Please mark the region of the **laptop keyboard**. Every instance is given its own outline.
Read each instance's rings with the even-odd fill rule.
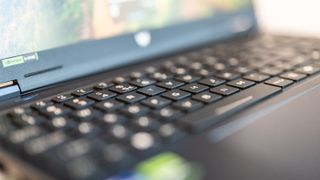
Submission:
[[[278,93],[284,89],[319,72],[320,68],[320,51],[314,47],[320,47],[320,42],[304,39],[266,36],[257,37],[222,43],[211,47],[202,48],[194,51],[169,58],[156,65],[147,67],[104,82],[98,82],[87,87],[80,88],[25,106],[16,108],[0,117],[0,131],[1,143],[11,151],[26,157],[54,174],[64,174],[69,178],[82,179],[103,176],[110,174],[122,168],[129,167],[144,158],[153,155],[170,144],[178,142],[196,132],[201,132],[210,127],[224,117]]]

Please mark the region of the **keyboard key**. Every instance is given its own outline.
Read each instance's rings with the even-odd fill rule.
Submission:
[[[36,110],[39,110],[47,107],[48,106],[54,104],[50,101],[39,101],[31,105],[32,108]]]
[[[238,66],[240,67],[236,67],[234,71],[240,74],[247,74],[253,71],[252,70],[252,69],[248,67],[244,66]]]
[[[94,107],[105,112],[112,112],[121,108],[125,105],[125,104],[121,102],[114,99],[110,100],[104,102],[100,102],[96,104],[95,105]]]
[[[66,117],[58,116],[59,117],[55,117],[51,120],[47,122],[45,126],[51,130],[55,130],[53,131],[60,130],[71,129],[76,126],[76,123],[68,118],[68,120]]]
[[[287,72],[282,74],[281,73],[280,77],[291,80],[295,81],[299,81],[307,77],[305,76],[307,75],[303,74],[294,72]]]
[[[168,142],[177,142],[175,141],[179,140],[185,136],[185,133],[178,129],[172,124],[165,124],[161,126],[160,126],[158,130],[158,135],[163,141]]]
[[[24,114],[20,116],[16,116],[12,118],[12,123],[19,127],[31,126],[40,124],[46,120],[42,117],[38,115],[30,115]]]
[[[249,74],[245,76],[244,75],[244,79],[246,79],[252,81],[258,82],[262,82],[270,78],[270,76],[261,74],[259,73],[252,73],[250,74]]]
[[[117,95],[116,93],[106,90],[104,90],[100,91],[94,92],[88,95],[88,97],[97,101],[103,101],[111,98]]]
[[[179,87],[183,85],[184,83],[173,80],[167,80],[159,83],[157,83],[157,87],[158,86],[168,89],[174,89]]]
[[[129,82],[131,84],[138,87],[144,87],[154,84],[156,81],[150,79],[144,78],[137,78],[139,79],[135,79]]]
[[[185,100],[179,101],[173,104],[174,107],[182,111],[190,112],[198,109],[202,107],[203,105],[202,103],[188,99],[189,100]]]
[[[147,86],[149,87],[145,87],[143,88],[138,90],[138,92],[148,96],[154,96],[159,94],[165,91],[165,89],[155,86]]]
[[[176,78],[178,81],[181,81],[185,83],[192,83],[200,79],[200,76],[196,76],[188,74],[186,75],[180,76]]]
[[[255,83],[252,81],[241,79],[237,79],[239,80],[234,80],[226,84],[228,84],[228,85],[242,89],[243,89],[253,86]]]
[[[94,110],[90,108],[87,108],[83,109],[76,111],[73,112],[72,115],[75,119],[75,120],[80,121],[86,121],[94,119],[94,118],[98,117],[99,113],[98,113]]]
[[[153,135],[149,134],[151,133],[143,132],[142,131],[134,134],[133,135],[130,140],[131,146],[135,149],[139,151],[144,151],[148,150],[152,148],[156,145],[156,141]]]
[[[160,72],[156,72],[152,73],[150,77],[155,80],[158,81],[162,81],[170,79],[172,76],[166,73]]]
[[[236,73],[230,72],[224,72],[219,74],[218,73],[218,77],[225,80],[229,80],[228,81],[236,79],[240,77],[240,75]]]
[[[305,65],[307,66],[303,66],[296,69],[296,72],[309,75],[312,75],[316,73],[320,72],[320,68],[313,65]]]
[[[239,91],[239,90],[240,89],[231,87],[229,86],[224,85],[210,89],[211,92],[216,93],[221,95],[226,96],[233,94]]]
[[[259,84],[250,88],[242,91],[237,94],[237,96],[230,96],[225,98],[218,102],[214,103],[199,110],[182,118],[179,122],[188,129],[194,132],[199,132],[224,119],[226,115],[230,115],[243,109],[266,98],[271,96],[281,91],[281,88],[276,87],[263,84]]]
[[[127,82],[127,78],[123,76],[117,76],[119,77],[115,77],[112,82],[116,84],[123,84]]]
[[[75,97],[70,94],[61,94],[63,95],[59,95],[53,98],[52,100],[55,102],[59,103],[63,103],[74,98]]]
[[[125,141],[129,139],[131,137],[132,133],[130,130],[130,129],[123,125],[117,124],[112,126],[107,130],[109,136],[111,136],[107,138],[111,138],[111,142],[112,140],[121,141]]]
[[[125,107],[127,108],[122,109],[122,112],[126,115],[131,117],[135,117],[142,116],[148,113],[150,110],[149,108],[139,105],[131,105],[129,106]]]
[[[283,70],[278,68],[272,67],[268,67],[260,69],[260,71],[263,75],[264,74],[271,76],[275,76],[278,75],[283,72]]]
[[[134,92],[132,93],[124,94],[117,97],[118,100],[131,104],[142,100],[146,98],[147,97],[141,94],[135,93]]]
[[[116,85],[110,88],[109,90],[116,92],[121,94],[130,92],[138,88],[136,87],[131,85],[125,84],[120,84]]]
[[[284,88],[294,83],[293,81],[277,77],[276,77],[274,78],[273,78],[265,82],[267,84],[279,87]]]
[[[81,122],[77,127],[74,132],[75,136],[80,137],[78,136],[82,137],[84,136],[86,137],[90,136],[92,137],[97,135],[101,130],[101,129],[93,124],[94,123],[88,122]]]
[[[204,79],[198,82],[201,84],[203,84],[211,87],[215,87],[220,85],[226,82],[224,81],[226,80],[219,79],[214,77],[211,77]]]
[[[74,95],[80,97],[78,96],[83,96],[88,94],[94,91],[93,90],[92,88],[81,88],[79,89],[78,89],[71,93]]]
[[[46,108],[41,110],[40,113],[50,118],[51,117],[58,116],[62,116],[68,114],[70,111],[71,110],[61,105],[51,105],[47,107]]]
[[[221,99],[222,97],[222,96],[208,92],[205,92],[192,96],[193,99],[199,101],[203,103],[211,103]]]
[[[123,116],[115,113],[107,113],[109,114],[105,114],[101,120],[103,123],[104,124],[111,125],[118,124],[122,124],[128,120]]]
[[[170,104],[171,102],[170,100],[159,97],[151,97],[147,99],[143,101],[142,100],[142,104],[143,104],[151,108],[155,109],[159,109],[164,107]]]
[[[169,107],[164,107],[166,108],[163,108],[159,110],[154,113],[155,115],[155,117],[159,118],[165,121],[170,121],[175,120],[183,115],[184,114],[179,111]]]
[[[133,120],[132,123],[132,125],[135,130],[142,131],[151,131],[157,129],[160,125],[160,123],[151,117],[149,116],[142,116],[138,118]]]
[[[38,137],[44,133],[38,126],[30,126],[22,129],[17,130],[12,132],[8,135],[9,139],[10,142],[14,144],[19,144],[23,143],[32,138]]]
[[[103,82],[101,82],[95,85],[94,86],[95,89],[99,90],[103,90],[110,87],[114,85],[113,83]]]
[[[200,84],[194,83],[193,84],[189,84],[182,87],[181,90],[188,91],[186,92],[194,93],[194,94],[202,92],[210,88],[208,87]]]
[[[95,103],[93,102],[95,101],[85,98],[77,98],[75,99],[74,99],[65,103],[65,105],[74,109],[82,109],[90,106]]]
[[[172,90],[168,92],[167,92],[161,95],[164,97],[174,101],[177,101],[188,97],[192,95],[191,94],[187,92],[179,90]]]

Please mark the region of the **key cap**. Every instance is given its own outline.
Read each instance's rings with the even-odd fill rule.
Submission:
[[[40,113],[50,118],[51,117],[58,116],[62,116],[68,114],[70,111],[71,110],[61,105],[51,105],[47,107],[46,108],[41,110]]]
[[[113,83],[103,82],[101,82],[95,85],[94,86],[95,89],[99,90],[103,90],[114,85]]]
[[[171,102],[170,100],[159,97],[151,97],[147,99],[143,101],[142,100],[142,104],[154,109],[159,109],[164,107],[170,104]]]
[[[209,89],[209,87],[196,83],[192,83],[194,84],[189,84],[182,87],[181,90],[183,90],[194,94],[202,92],[208,89]]]
[[[231,80],[233,80],[238,78],[241,76],[239,74],[231,72],[222,72],[224,73],[218,74],[218,76],[219,78],[230,81]]]
[[[252,81],[241,79],[237,79],[239,80],[235,80],[228,83],[227,84],[234,87],[238,88],[243,89],[253,86],[255,83]]]
[[[159,127],[158,131],[158,135],[163,141],[168,142],[175,142],[179,140],[185,136],[186,134],[180,130],[175,126],[172,124],[167,123]]]
[[[309,75],[312,75],[316,73],[320,72],[320,68],[313,65],[307,65],[300,67],[296,69],[296,72]]]
[[[74,99],[65,103],[65,105],[74,109],[82,109],[90,106],[95,103],[94,102],[94,101],[87,98],[77,98],[75,99]]]
[[[138,87],[145,87],[153,84],[157,82],[156,81],[146,78],[137,78],[139,79],[135,79],[129,82],[131,84]]]
[[[47,122],[45,126],[50,130],[56,131],[58,130],[62,130],[71,129],[76,126],[76,123],[70,119],[66,119],[65,117],[59,116],[61,117],[57,116],[59,117],[55,117],[51,120]]]
[[[264,74],[271,76],[275,76],[278,75],[283,72],[283,70],[278,68],[272,67],[268,67],[260,69],[260,71],[263,75]]]
[[[112,126],[108,129],[107,133],[108,132],[109,137],[107,137],[107,139],[109,138],[110,140],[110,137],[112,142],[112,140],[121,141],[125,141],[129,139],[132,134],[132,131],[131,133],[130,129],[123,125],[117,124]]]
[[[224,85],[210,89],[211,92],[225,96],[227,96],[235,93],[239,91],[239,89]]]
[[[196,110],[202,107],[203,105],[202,103],[188,99],[186,100],[179,101],[173,104],[174,107],[182,111],[191,112]]]
[[[92,137],[97,135],[101,130],[101,129],[92,123],[90,122],[81,122],[77,127],[74,132],[75,136],[86,137],[90,136]]]
[[[277,77],[276,77],[274,78],[273,78],[265,82],[267,84],[279,87],[284,88],[294,83],[293,81]]]
[[[37,126],[31,126],[20,129],[16,131],[11,132],[8,137],[9,137],[9,141],[14,144],[18,144],[23,143],[29,139],[40,136],[44,132]]]
[[[160,124],[159,122],[149,116],[142,116],[138,118],[133,120],[132,123],[132,125],[135,130],[142,131],[150,131],[154,130],[158,128]]]
[[[133,135],[130,140],[131,146],[135,149],[139,151],[144,151],[148,150],[155,147],[153,146],[156,146],[156,140],[153,135],[152,135],[149,133],[141,131],[142,132],[138,132]]]
[[[220,85],[226,82],[224,81],[226,80],[219,79],[214,77],[211,77],[204,79],[198,82],[201,84],[203,84],[211,87],[215,87]]]
[[[93,90],[92,88],[82,88],[78,89],[71,93],[74,95],[79,97],[82,96],[86,95],[94,91]]]
[[[147,86],[149,87],[145,87],[143,88],[138,90],[138,92],[148,96],[154,96],[159,94],[165,91],[165,89],[155,86]]]
[[[222,96],[208,92],[205,92],[192,96],[193,99],[203,103],[207,103],[206,104],[214,102],[219,100],[223,97]]]
[[[130,92],[138,88],[136,87],[131,85],[125,84],[120,84],[116,85],[108,89],[110,90],[121,94]]]
[[[294,72],[290,71],[292,72],[287,72],[280,75],[281,78],[283,78],[295,81],[299,81],[307,77],[305,76],[307,75],[303,74]]]
[[[50,101],[39,101],[31,105],[32,108],[36,110],[39,110],[47,107],[48,106],[54,104]]]
[[[156,115],[154,116],[161,119],[165,121],[170,121],[175,120],[183,115],[184,114],[179,111],[169,107],[164,107],[166,108],[163,108],[153,113]]]
[[[261,74],[259,73],[253,73],[249,74],[245,76],[244,75],[244,79],[245,79],[257,82],[262,82],[270,78],[270,76]]]
[[[184,83],[173,80],[167,80],[159,83],[157,83],[157,87],[158,86],[168,89],[172,89],[177,88],[183,85]]]
[[[178,81],[181,81],[185,83],[192,83],[200,79],[200,76],[196,76],[188,74],[186,75],[180,76],[176,78]]]
[[[24,114],[20,116],[16,116],[12,118],[12,124],[13,122],[16,126],[21,127],[36,125],[40,124],[46,120],[42,117],[38,115],[30,115]]]
[[[147,97],[141,94],[135,93],[134,92],[132,93],[124,94],[117,97],[118,100],[125,102],[130,104],[135,103],[142,100],[146,98]]]
[[[75,119],[75,120],[80,121],[88,121],[93,119],[99,116],[99,113],[91,108],[87,108],[79,110],[73,112],[72,115]]]
[[[55,102],[59,103],[63,103],[67,101],[73,99],[71,98],[75,97],[70,94],[61,94],[63,95],[59,95],[53,98],[52,100]]]
[[[144,115],[148,113],[150,109],[146,107],[139,105],[131,105],[127,107],[123,109],[122,108],[122,112],[128,116],[132,117],[136,117]]]
[[[125,105],[125,104],[121,102],[114,99],[110,100],[104,102],[100,102],[96,104],[95,105],[94,107],[105,112],[112,112],[121,108]]]
[[[167,92],[163,94],[162,95],[162,96],[171,100],[176,101],[189,97],[191,94],[187,92],[179,90],[173,90],[168,92]]]
[[[113,113],[107,113],[109,114],[105,114],[101,120],[102,123],[105,124],[109,125],[122,124],[128,120],[122,115],[117,114]]]
[[[111,98],[117,95],[116,93],[106,90],[102,90],[104,91],[100,91],[94,92],[88,95],[88,97],[94,100],[99,101],[103,101]]]
[[[152,73],[150,77],[155,80],[158,81],[163,81],[168,79],[172,77],[172,76],[166,73],[160,72],[155,72],[153,73]]]
[[[238,94],[231,96],[225,98],[220,101],[213,104],[205,107],[201,109],[182,118],[179,122],[190,130],[194,132],[199,132],[224,119],[226,115],[231,115],[249,106],[273,95],[281,91],[281,88],[276,87],[264,84],[259,84],[252,87],[238,93]]]

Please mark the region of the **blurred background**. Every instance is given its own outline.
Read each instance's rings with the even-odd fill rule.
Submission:
[[[314,36],[320,37],[320,0],[259,0],[255,0],[255,4],[260,25],[263,31],[271,32],[279,34],[309,36],[316,37]]]

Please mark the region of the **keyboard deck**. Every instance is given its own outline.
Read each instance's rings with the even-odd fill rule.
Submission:
[[[119,170],[133,165],[146,157],[152,156],[171,144],[177,144],[183,139],[205,130],[228,115],[281,92],[284,89],[319,72],[320,72],[320,48],[320,41],[307,39],[291,38],[262,35],[254,38],[245,38],[198,49],[164,59],[159,65],[150,66],[101,82],[97,82],[92,85],[75,89],[25,106],[13,108],[10,112],[0,116],[0,138],[2,146],[10,151],[22,156],[44,169],[50,174],[73,179],[88,179],[108,176]],[[201,111],[210,111],[210,117],[203,117]]]

